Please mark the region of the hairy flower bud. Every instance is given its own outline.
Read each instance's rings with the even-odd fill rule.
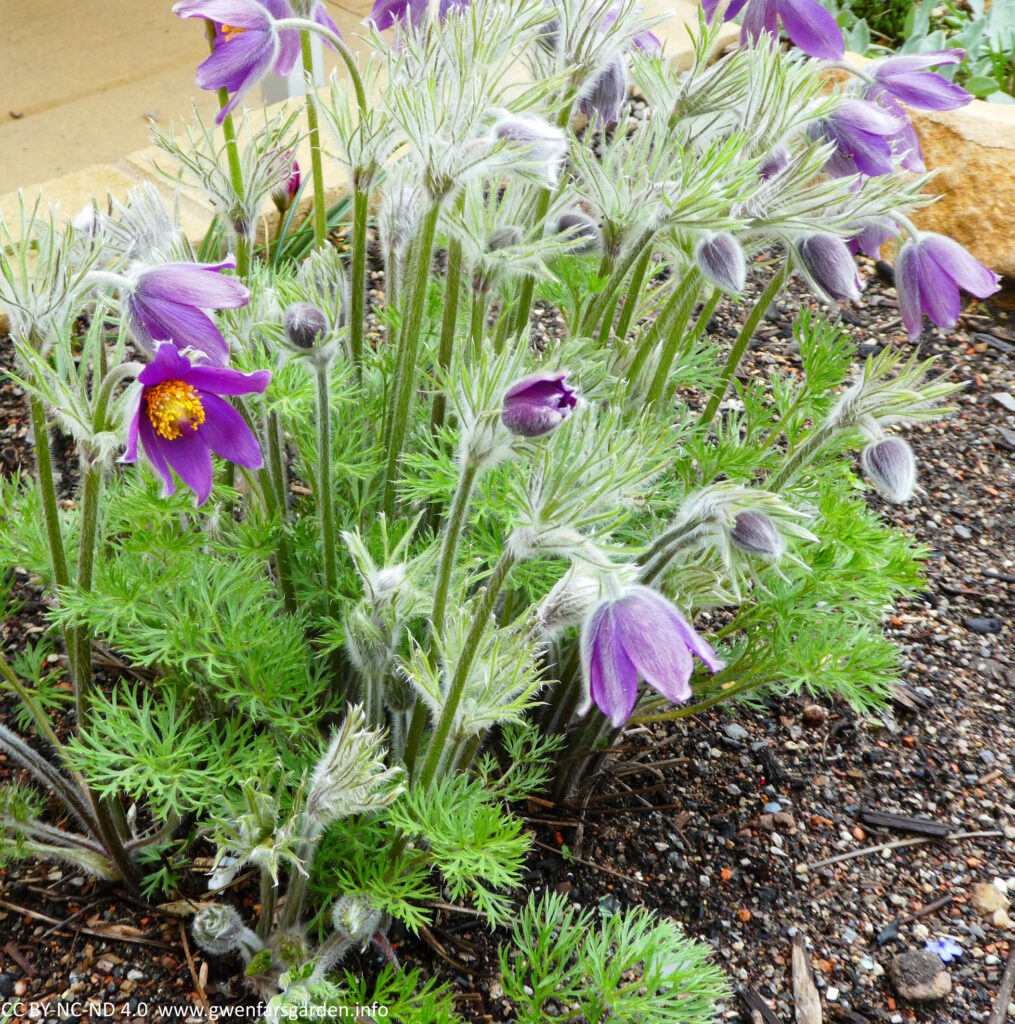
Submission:
[[[600,232],[595,220],[580,210],[574,209],[563,213],[557,218],[556,229],[558,234],[565,234],[574,239],[574,243],[569,251],[579,256],[598,250],[601,240]]]
[[[493,127],[493,139],[503,141],[510,147],[518,147],[527,150],[523,155],[523,161],[541,167],[550,181],[556,183],[560,167],[567,150],[567,141],[563,132],[541,118],[527,115],[511,115],[500,120]]]
[[[807,237],[798,243],[797,250],[805,270],[817,288],[835,301],[859,300],[862,285],[851,253],[844,240],[830,234],[818,233]]]
[[[232,906],[217,904],[203,908],[195,917],[192,926],[192,933],[197,944],[204,950],[213,955],[223,955],[238,949],[242,950],[249,956],[258,950],[262,944],[255,934],[243,924],[238,912]]]
[[[519,245],[523,240],[523,232],[518,226],[509,225],[498,228],[491,233],[487,242],[487,247],[490,252]]]
[[[746,264],[743,248],[734,236],[727,232],[707,235],[699,242],[694,253],[698,268],[707,281],[726,292],[739,293],[744,287],[746,276]]]
[[[304,350],[312,349],[328,332],[328,322],[322,311],[309,302],[296,302],[287,308],[284,315],[286,335],[293,347]]]
[[[602,582],[594,577],[579,574],[572,568],[553,587],[540,604],[537,611],[539,625],[544,633],[554,635],[572,626],[579,625],[592,607],[602,596]]]
[[[730,538],[734,545],[746,553],[771,558],[779,558],[785,550],[785,542],[771,518],[762,512],[748,508],[735,516],[733,528],[730,532]]]
[[[580,100],[580,110],[590,120],[595,119],[600,125],[613,123],[617,121],[626,98],[628,89],[628,78],[625,58],[619,54],[610,60],[604,69],[592,81],[589,87]]]
[[[759,176],[764,180],[768,181],[780,174],[788,168],[790,163],[790,155],[784,146],[778,146],[763,157],[758,168]]]
[[[381,912],[374,907],[366,896],[359,894],[341,896],[334,904],[332,910],[332,922],[336,932],[343,934],[358,945],[365,945],[379,929],[382,918]]]
[[[888,436],[867,446],[862,452],[861,461],[867,476],[882,494],[895,503],[907,502],[912,496],[916,486],[916,463],[912,450],[906,441],[898,437]]]
[[[287,180],[281,182],[272,193],[272,200],[281,213],[286,212],[292,204],[301,184],[301,171],[297,161],[292,158],[291,172]]]
[[[570,416],[578,401],[576,391],[564,383],[566,373],[552,371],[532,375],[516,382],[509,387],[504,396],[501,412],[501,420],[510,432],[523,437],[537,437],[549,433]]]

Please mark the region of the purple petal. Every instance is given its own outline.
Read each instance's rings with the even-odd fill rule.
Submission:
[[[171,343],[167,342],[159,345],[156,350],[154,358],[138,375],[138,379],[146,389],[168,380],[181,379],[191,371],[191,362]]]
[[[997,291],[1000,287],[997,275],[981,264],[959,244],[952,239],[938,234],[929,233],[922,236],[919,245],[921,256],[928,258],[936,266],[950,277],[963,289],[978,298],[985,298]]]
[[[778,36],[778,12],[775,0],[750,0],[742,22],[741,35],[741,43],[747,43],[752,40],[759,41],[766,33],[774,44]]]
[[[203,352],[216,363],[221,364],[228,360],[229,349],[219,329],[207,315],[193,307],[161,299],[146,301],[144,297],[136,294],[130,300],[133,310],[144,322],[152,337],[159,341],[171,341],[180,348],[192,347]]]
[[[613,625],[620,645],[641,676],[651,686],[674,703],[685,703],[692,694],[689,682],[693,669],[691,654],[681,634],[674,630],[668,603],[652,591],[636,589],[614,604],[611,613]]]
[[[910,106],[930,110],[949,110],[964,106],[972,101],[973,97],[961,87],[939,75],[929,72],[914,72],[916,73],[895,74],[879,76],[880,83],[896,99]]]
[[[283,29],[278,32],[279,46],[278,53],[273,66],[274,74],[284,77],[290,74],[297,63],[301,58],[301,43],[298,31],[290,29]]]
[[[914,242],[908,241],[902,247],[897,258],[895,272],[896,288],[902,320],[911,338],[915,340],[921,335],[923,327],[923,314],[920,297],[918,253]]]
[[[917,244],[917,260],[920,300],[922,307],[932,321],[939,327],[949,328],[954,326],[961,312],[961,298],[958,286],[950,274],[927,255],[922,244]]]
[[[211,55],[196,69],[196,82],[200,88],[208,90],[224,88],[230,91],[243,91],[267,70],[273,60],[278,43],[274,33],[262,30],[249,29],[217,45]]]
[[[608,610],[606,615],[602,618],[592,642],[589,683],[591,696],[603,714],[607,716],[615,728],[623,725],[629,717],[637,700],[638,688],[637,670],[625,652],[616,635],[612,613]]]
[[[192,18],[196,17],[213,21],[220,25],[224,24],[247,29],[265,28],[270,22],[264,6],[255,0],[188,0],[177,4],[173,8],[173,13],[180,18]]]
[[[328,13],[324,3],[319,2],[316,7],[313,13],[313,20],[318,24],[332,32],[337,36],[341,37],[341,33],[338,27]],[[333,50],[335,46],[328,40],[322,37],[322,41]]]
[[[831,13],[816,0],[777,0],[778,13],[781,17],[787,33],[793,43],[810,56],[830,60],[840,60],[844,56],[845,48],[842,32]]]
[[[418,25],[424,16],[426,9],[426,0],[377,0],[366,21],[375,25],[377,29],[383,31],[408,18],[412,25]]]
[[[158,446],[165,458],[182,482],[196,493],[198,506],[203,504],[210,495],[213,481],[212,466],[210,451],[202,436],[202,429],[198,430],[170,441],[160,438]]]
[[[168,264],[141,271],[134,294],[140,293],[146,298],[164,299],[184,305],[212,309],[237,308],[247,305],[250,293],[239,278],[222,275],[217,271],[236,266],[232,260],[218,264],[206,265],[195,263],[180,263]]]
[[[167,460],[165,449],[166,442],[156,435],[147,414],[142,414],[139,425],[139,434],[147,461],[162,479],[164,484],[162,492],[163,497],[174,493],[176,488],[172,473]]]
[[[199,395],[205,414],[205,419],[198,429],[201,440],[220,457],[249,469],[260,469],[263,465],[262,454],[257,440],[240,413],[225,401],[213,394],[199,390]]]
[[[272,378],[269,370],[261,370],[248,374],[226,367],[214,367],[203,365],[190,366],[179,378],[199,390],[219,395],[241,395],[254,392],[263,393]]]
[[[125,463],[134,463],[137,459],[137,451],[139,427],[141,418],[141,409],[143,393],[143,389],[138,389],[136,401],[130,414],[126,447],[121,461]]]

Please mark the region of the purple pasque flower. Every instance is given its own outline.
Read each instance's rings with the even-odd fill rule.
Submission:
[[[626,60],[623,54],[616,54],[599,74],[593,77],[581,94],[579,106],[582,114],[589,120],[595,119],[600,125],[614,124],[617,120],[627,96],[628,80]]]
[[[894,223],[884,217],[862,222],[855,234],[846,240],[846,244],[852,254],[862,253],[874,260],[880,258],[880,252],[882,247],[887,240],[898,235]]]
[[[660,54],[662,50],[662,41],[650,30],[646,29],[635,33],[630,40],[637,49],[649,56],[654,56]],[[612,8],[603,18],[600,24],[600,31],[606,33],[615,23],[621,12],[621,8],[619,5]]]
[[[302,179],[299,164],[290,152],[286,154],[286,159],[291,161],[291,171],[288,179],[279,186],[272,194],[272,198],[279,211],[283,213],[289,209],[299,190]]]
[[[929,110],[951,110],[968,104],[973,98],[966,90],[928,69],[935,66],[960,64],[966,52],[960,48],[923,54],[896,56],[875,61],[870,69],[874,84],[870,95],[877,97],[885,93],[895,100],[912,107]]]
[[[816,0],[732,0],[726,10],[724,20],[732,20],[747,6],[741,29],[741,43],[745,45],[751,40],[759,40],[766,34],[773,40],[778,38],[778,23],[780,19],[787,34],[792,42],[810,56],[830,60],[840,60],[846,50],[841,30],[832,15]],[[707,19],[710,23],[719,6],[719,0],[701,0]]]
[[[217,264],[173,263],[140,269],[131,276],[131,287],[124,300],[124,313],[133,335],[140,345],[154,354],[160,342],[170,341],[180,349],[193,348],[203,353],[214,363],[222,365],[228,360],[228,346],[219,328],[203,310],[245,307],[249,300],[249,292],[239,279],[219,274],[220,270],[235,268],[235,261],[228,259]]]
[[[998,276],[973,258],[960,244],[945,236],[934,233],[922,233],[903,244],[896,262],[895,281],[903,323],[913,340],[922,333],[922,317],[924,312],[938,327],[951,328],[957,322],[962,306],[960,288],[981,299],[988,297],[1000,289]]]
[[[835,149],[825,165],[825,171],[834,177],[846,177],[861,173],[870,176],[892,173],[895,169],[893,160],[896,150],[896,141],[909,123],[901,107],[895,112],[868,100],[851,98],[843,100],[831,115],[814,129],[814,133],[835,144]]]
[[[698,269],[708,282],[728,293],[739,294],[743,289],[746,277],[746,263],[744,251],[739,241],[729,232],[709,233],[704,235],[695,248],[695,259]]]
[[[426,16],[429,5],[428,0],[375,0],[374,6],[365,21],[382,31],[392,27],[397,23],[408,24],[415,28],[421,24]],[[469,5],[469,0],[440,0],[438,11],[439,19],[444,20],[451,11],[463,9]]]
[[[862,285],[852,255],[845,241],[837,236],[824,233],[817,233],[805,237],[797,243],[796,248],[806,274],[819,291],[838,302],[859,300]]]
[[[683,703],[693,696],[689,682],[693,669],[693,656],[697,656],[714,673],[724,666],[712,648],[665,598],[647,587],[634,585],[618,597],[607,598],[596,605],[583,623],[580,636],[580,653],[585,694],[579,713],[583,715],[594,702],[617,728],[628,719],[636,703],[639,677],[672,702]]]
[[[173,11],[179,18],[200,18],[213,22],[216,34],[213,53],[197,68],[196,79],[198,86],[209,91],[224,88],[232,94],[228,102],[217,114],[215,123],[220,123],[235,108],[242,96],[270,70],[284,76],[291,72],[300,55],[300,36],[295,29],[277,29],[274,21],[295,16],[287,0],[182,0],[173,7]]]
[[[158,347],[154,360],[145,367],[137,377],[142,386],[130,422],[124,462],[136,462],[139,438],[146,458],[163,480],[165,495],[175,492],[173,472],[196,493],[199,506],[208,499],[212,487],[211,452],[246,468],[259,469],[264,464],[257,440],[241,415],[220,396],[263,392],[272,378],[266,369],[248,375],[226,367],[194,365],[173,345],[164,343]]]
[[[565,383],[566,373],[558,371],[547,371],[528,376],[512,384],[506,391],[502,402],[501,417],[503,423],[511,433],[524,437],[537,437],[549,433],[566,420],[578,404],[577,392]]]

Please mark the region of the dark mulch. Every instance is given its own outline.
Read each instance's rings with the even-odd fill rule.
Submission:
[[[734,983],[757,994],[783,1024],[794,1020],[789,969],[791,938],[799,929],[807,942],[827,1021],[855,1024],[917,1020],[937,1024],[987,1020],[1013,937],[1013,925],[979,915],[969,901],[974,883],[1009,880],[1015,897],[1015,730],[1009,704],[1015,677],[1015,456],[1015,315],[1000,306],[970,310],[954,332],[927,331],[918,348],[968,383],[952,419],[910,430],[924,491],[902,508],[872,498],[886,517],[931,547],[927,593],[886,611],[885,629],[902,650],[907,688],[881,714],[862,720],[838,702],[771,698],[764,717],[732,709],[628,734],[615,762],[570,804],[528,808],[535,845],[526,885],[568,892],[576,904],[607,909],[642,903],[674,917],[687,932],[710,943]],[[178,918],[52,865],[18,864],[0,872],[0,997],[15,995],[51,1006],[70,997],[111,1003],[119,1020],[152,1018],[165,1006],[232,1006],[244,999],[235,964],[209,961],[192,946],[190,962]],[[476,1020],[509,1020],[511,1011],[495,981],[496,942],[466,914],[439,910],[427,943],[402,939],[399,955],[454,980],[463,1013]],[[944,1002],[911,1006],[895,993],[886,971],[894,954],[948,934],[965,950],[949,967],[954,989]],[[900,326],[891,290],[868,263],[869,284],[862,306],[842,311],[865,355],[886,344],[913,351]],[[745,373],[800,370],[789,327],[794,310],[812,300],[794,287],[751,350]],[[19,388],[0,382],[0,459],[5,474],[28,465],[27,421]],[[998,831],[1000,835],[909,844],[806,870],[805,865],[914,836],[901,818],[926,818],[957,833]],[[4,621],[0,641],[10,651],[42,630],[44,609],[30,579],[17,574],[21,611]],[[726,304],[716,315],[716,334],[733,337],[739,308]],[[751,1020],[742,1000],[723,1009],[726,1019]],[[200,894],[201,877],[182,882],[185,897]],[[558,324],[546,313],[537,333],[552,336]],[[0,342],[0,367],[11,366],[10,344]],[[0,703],[0,720],[10,722],[14,705]],[[0,780],[15,773],[0,757]],[[237,904],[254,898],[240,886]]]

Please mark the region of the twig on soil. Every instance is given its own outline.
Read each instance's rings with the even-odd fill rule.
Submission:
[[[575,855],[569,851],[564,857],[565,861],[569,860],[595,870],[609,874],[631,884],[643,886],[645,882],[611,868],[593,862]],[[562,855],[562,851],[550,845],[534,840],[534,845],[558,855]]]
[[[1006,968],[991,1011],[987,1024],[1002,1024],[1005,1020],[1015,985],[1015,945],[1013,945],[1009,952]]]
[[[142,945],[166,950],[171,952],[175,951],[176,947],[160,941],[139,936],[132,936],[121,934],[112,934],[95,929],[70,925],[49,916],[0,899],[0,907],[45,923],[54,926],[53,931],[68,931],[102,939],[109,942]]]
[[[477,978],[494,979],[494,975],[484,971],[471,968],[465,964],[457,961],[450,957],[447,952],[427,926],[421,926],[419,933],[430,948],[443,960],[455,970]]]
[[[202,984],[191,953],[184,924],[180,920],[179,925],[181,940],[186,960],[194,983],[195,989],[204,1010],[206,1019],[211,1019],[211,1008],[204,988]]]
[[[807,874],[810,870],[892,849],[915,845],[921,845],[932,842],[953,842],[964,839],[999,837],[1004,833],[998,830],[957,833],[940,839],[936,837],[921,837],[909,838],[871,846],[841,854],[827,859],[809,863],[797,863],[796,872],[803,875]]]

